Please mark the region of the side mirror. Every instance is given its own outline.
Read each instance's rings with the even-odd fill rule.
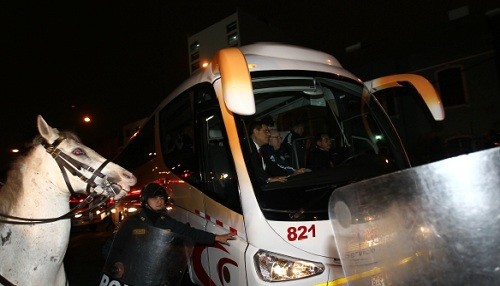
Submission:
[[[227,107],[231,112],[242,115],[252,115],[256,112],[252,83],[246,60],[242,52],[238,48],[230,47],[218,51],[212,63],[213,71],[215,73],[220,73],[221,77],[221,82],[223,93],[223,98]]]
[[[413,86],[422,98],[436,121],[444,120],[445,116],[444,109],[440,97],[432,84],[425,78],[419,75],[413,74],[398,74],[396,75],[385,76],[369,81],[365,82],[365,85],[369,90],[372,93],[385,89],[395,87],[401,87],[405,84],[409,84]]]

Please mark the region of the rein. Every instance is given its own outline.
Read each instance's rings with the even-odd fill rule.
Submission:
[[[90,205],[94,200],[97,195],[96,193],[91,193],[87,198],[65,214],[61,216],[53,218],[40,219],[36,219],[26,218],[8,215],[4,214],[0,214],[0,217],[3,217],[9,220],[1,220],[0,218],[0,223],[16,224],[21,225],[29,225],[47,223],[58,221],[58,220],[69,219],[74,215],[78,213],[82,213],[89,212],[89,213],[93,210],[99,207],[106,202],[109,197],[106,197],[97,203],[86,209],[80,212],[79,210],[83,209],[85,205]],[[110,210],[106,209],[106,212]]]
[[[90,190],[96,188],[95,177],[104,178],[105,184],[100,186],[105,192],[104,198],[83,212],[88,211],[89,213],[94,209],[99,207],[107,201],[110,197],[114,196],[120,192],[121,187],[115,183],[108,180],[105,175],[101,173],[102,169],[111,161],[107,160],[100,165],[97,169],[95,169],[69,156],[56,147],[67,138],[61,136],[51,144],[45,141],[44,140],[41,144],[45,149],[54,159],[57,163],[60,169],[68,189],[73,195],[76,194],[69,181],[66,170],[68,170],[72,175],[77,177],[87,184],[86,193],[89,194],[85,200],[72,209],[67,213],[61,216],[53,218],[39,219],[25,218],[7,215],[0,213],[0,217],[6,218],[6,220],[0,219],[0,223],[16,224],[27,225],[48,223],[70,218],[86,205],[90,205],[94,200],[97,195],[95,192],[91,193]],[[79,170],[84,169],[93,173],[90,178],[85,177]]]

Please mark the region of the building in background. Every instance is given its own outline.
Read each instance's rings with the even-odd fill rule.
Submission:
[[[276,42],[282,41],[284,38],[278,30],[261,21],[247,13],[238,10],[237,12],[216,23],[193,35],[188,38],[188,51],[189,58],[190,74],[207,65],[213,57],[217,50],[227,47],[239,46],[259,42],[271,41]]]

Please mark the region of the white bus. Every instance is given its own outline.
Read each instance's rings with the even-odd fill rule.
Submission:
[[[422,97],[436,120],[444,119],[443,109],[438,95],[430,83],[422,77],[410,74],[389,76],[368,82],[364,82],[343,68],[334,57],[325,53],[301,47],[269,43],[264,43],[235,48],[222,49],[205,69],[195,74],[164,99],[146,122],[114,161],[136,174],[138,179],[137,190],[153,180],[167,187],[171,199],[169,211],[171,216],[193,227],[216,233],[234,232],[238,237],[229,245],[195,246],[188,273],[192,281],[200,285],[339,285],[346,283],[328,216],[328,199],[336,188],[368,178],[410,167],[410,163],[396,131],[386,113],[372,94],[378,90],[412,84]],[[263,120],[284,134],[300,119],[306,132],[292,146],[302,145],[308,150],[313,135],[321,132],[329,134],[335,155],[335,167],[288,177],[286,182],[262,184],[257,179],[256,172],[250,163],[252,142],[247,128],[253,120]],[[307,151],[294,149],[291,161],[295,168],[307,167]]]

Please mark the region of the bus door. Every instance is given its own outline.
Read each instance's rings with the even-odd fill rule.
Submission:
[[[195,101],[196,87],[181,94],[167,104],[164,108],[159,111],[159,137],[161,145],[162,156],[168,171],[165,174],[166,179],[166,184],[170,191],[171,207],[169,214],[179,221],[185,223],[194,228],[206,230],[207,220],[198,214],[205,213],[205,197],[202,191],[204,186],[201,177],[201,170],[199,158],[201,151],[200,139],[201,135],[195,124]],[[190,269],[197,269],[204,265],[208,265],[208,256],[197,256],[198,246],[193,250],[193,258],[190,264]]]
[[[209,276],[204,279],[210,279],[210,285],[240,285],[245,284],[245,275],[239,275],[245,273],[244,252],[246,248],[246,240],[238,239],[245,235],[236,173],[221,115],[218,108],[212,108],[207,110],[200,112],[197,121],[199,125],[202,137],[202,164],[203,168],[202,175],[204,183],[203,191],[208,197],[205,201],[205,207],[206,213],[202,214],[208,219],[207,231],[218,234],[233,232],[239,237],[228,245],[217,243],[212,247],[206,249],[209,262]]]

